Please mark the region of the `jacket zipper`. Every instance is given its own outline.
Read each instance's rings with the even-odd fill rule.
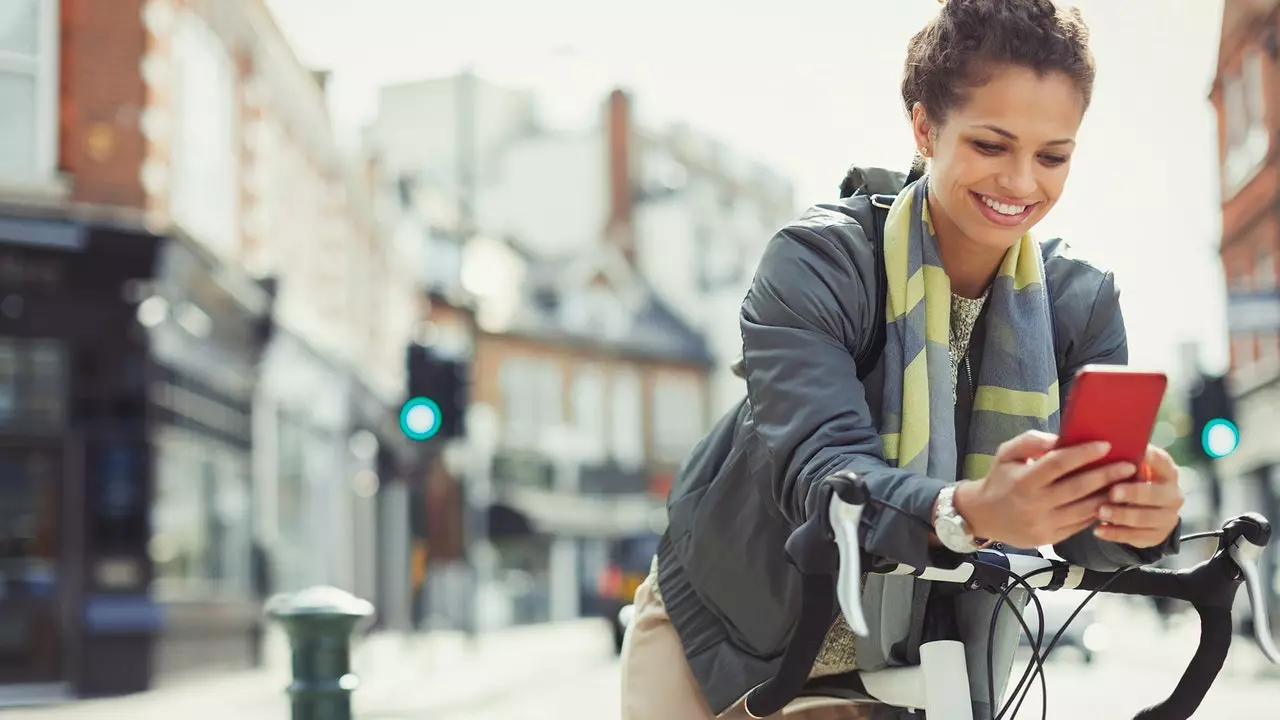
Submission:
[[[970,401],[971,405],[976,402],[976,387],[974,384],[969,354],[966,350],[963,360],[963,364],[966,373],[966,377],[970,394]]]

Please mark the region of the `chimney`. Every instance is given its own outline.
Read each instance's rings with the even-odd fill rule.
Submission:
[[[630,99],[627,93],[620,89],[614,89],[610,94],[606,103],[605,122],[609,180],[609,211],[606,232],[607,241],[619,247],[628,262],[635,263],[634,235],[632,221],[632,193],[631,120]]]

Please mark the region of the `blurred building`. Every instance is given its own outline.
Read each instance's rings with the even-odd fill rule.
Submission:
[[[560,133],[539,129],[531,96],[466,76],[384,89],[379,117],[369,134],[389,196],[401,204],[395,221],[400,241],[425,240],[424,283],[430,290],[421,340],[472,359],[470,396],[474,404],[492,409],[498,423],[491,466],[493,508],[484,515],[497,552],[484,580],[506,584],[512,604],[498,611],[514,622],[572,616],[589,609],[612,542],[661,530],[662,504],[676,467],[705,431],[713,415],[711,379],[719,364],[693,313],[677,308],[642,269],[635,245],[640,215],[631,204],[641,191],[621,153],[610,153],[604,132]],[[468,485],[474,466],[452,473],[442,452],[434,506],[428,499],[428,535],[456,527],[457,538],[434,537],[431,554],[435,612],[447,614],[470,599],[460,568],[475,560],[453,518],[475,515],[467,499],[485,491]],[[736,335],[736,304],[725,325]],[[696,294],[677,299],[693,303]]]
[[[637,124],[630,95],[617,89],[604,100],[599,124],[586,129],[562,130],[540,126],[536,100],[526,89],[506,88],[466,73],[381,89],[378,112],[370,133],[371,142],[385,154],[386,170],[415,184],[421,202],[442,225],[477,223],[492,232],[518,237],[523,246],[539,256],[562,256],[599,245],[602,236],[619,249],[669,307],[707,339],[717,365],[712,377],[711,411],[717,415],[740,399],[746,388],[728,369],[742,351],[737,313],[765,244],[795,214],[792,185],[775,170],[741,156],[717,139],[679,125],[658,132]]]
[[[1280,3],[1275,0],[1225,0],[1216,80],[1210,97],[1218,116],[1223,222],[1220,252],[1227,283],[1230,342],[1230,376],[1241,434],[1239,450],[1220,461],[1224,515],[1247,510],[1260,511],[1274,522],[1280,518],[1280,446],[1275,441],[1275,429],[1280,423],[1280,286],[1277,282],[1280,259],[1280,166],[1274,141],[1280,128],[1280,67],[1277,63],[1280,28]],[[1275,578],[1273,596],[1280,599],[1280,555],[1273,544],[1264,557],[1263,577]]]
[[[0,698],[123,693],[144,688],[162,675],[246,666],[254,662],[264,593],[325,581],[379,600],[388,584],[379,580],[380,540],[374,498],[395,477],[396,411],[404,393],[404,351],[413,323],[414,277],[377,224],[363,163],[348,164],[331,140],[322,79],[299,65],[260,0],[125,0],[110,3],[14,0],[0,14],[0,71],[5,121],[0,164]]]

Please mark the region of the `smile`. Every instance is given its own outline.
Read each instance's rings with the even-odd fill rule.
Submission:
[[[970,191],[984,217],[995,224],[1006,227],[1021,225],[1030,215],[1038,203],[1023,205],[1016,205],[1000,202],[987,196]]]

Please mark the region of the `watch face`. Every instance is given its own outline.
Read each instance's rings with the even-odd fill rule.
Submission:
[[[973,546],[973,541],[963,529],[952,518],[942,518],[936,525],[936,531],[943,544],[950,549],[960,551]]]

